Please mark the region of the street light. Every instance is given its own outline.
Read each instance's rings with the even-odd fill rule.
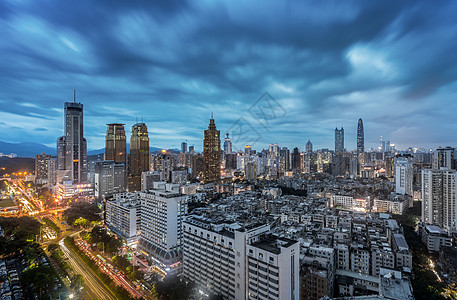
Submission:
[[[69,294],[69,299],[73,299],[74,298],[74,294]]]

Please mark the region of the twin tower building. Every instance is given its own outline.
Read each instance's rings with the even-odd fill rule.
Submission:
[[[65,102],[64,107],[65,121],[64,136],[59,137],[57,141],[57,182],[70,182],[74,185],[80,185],[88,182],[87,140],[84,138],[83,125],[83,104],[77,103],[75,97],[73,102]],[[134,124],[132,128],[130,142],[130,154],[127,153],[127,141],[124,126],[126,124],[115,123],[107,124],[105,152],[104,160],[113,162],[117,165],[124,165],[125,172],[129,190],[139,190],[141,186],[141,173],[149,170],[149,140],[147,126],[143,123]]]

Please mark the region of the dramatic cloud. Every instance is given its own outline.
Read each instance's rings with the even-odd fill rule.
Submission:
[[[225,133],[242,117],[261,137],[254,148],[264,148],[269,143],[278,143],[282,146],[303,148],[309,138],[317,148],[334,148],[334,126],[345,126],[346,149],[355,149],[357,119],[363,117],[367,147],[376,147],[380,136],[402,148],[455,145],[457,95],[457,23],[454,18],[457,5],[454,1],[442,1],[439,6],[430,1],[242,1],[71,1],[0,1],[0,120],[1,140],[9,142],[31,141],[52,145],[63,131],[63,102],[72,100],[74,88],[85,109],[85,133],[90,149],[103,148],[107,122],[124,122],[128,130],[138,120],[144,119],[150,131],[151,145],[177,148],[184,139],[201,150],[203,132],[213,111],[218,129]],[[266,90],[273,96],[280,111],[265,127],[249,113],[249,109]],[[249,140],[240,139],[240,147]]]

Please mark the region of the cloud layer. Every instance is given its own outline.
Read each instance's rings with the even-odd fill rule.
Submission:
[[[72,3],[61,1],[0,1],[0,121],[1,139],[10,142],[32,141],[52,145],[63,130],[63,102],[72,99],[74,87],[85,108],[85,134],[91,150],[103,147],[106,123],[123,122],[129,127],[142,117],[148,126],[152,145],[175,148],[184,140],[201,150],[203,132],[213,111],[219,129],[224,133],[242,116],[262,135],[255,148],[266,147],[268,143],[278,143],[282,146],[303,148],[309,137],[316,148],[334,148],[334,127],[344,125],[347,150],[355,149],[357,119],[364,119],[366,147],[376,147],[381,135],[399,147],[432,147],[455,144],[457,101],[457,23],[454,18],[457,5],[454,1],[442,1],[439,6],[430,1],[242,1],[80,1]],[[264,128],[254,120],[247,110],[267,90],[285,111]]]

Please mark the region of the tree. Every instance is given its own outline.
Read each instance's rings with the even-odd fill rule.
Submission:
[[[41,299],[42,291],[50,288],[53,283],[56,276],[54,272],[50,267],[42,266],[33,267],[28,269],[22,273],[21,280],[24,286],[29,286],[33,285],[35,289],[39,294]]]
[[[64,211],[62,215],[67,220],[68,224],[73,224],[75,220],[81,217],[90,221],[100,221],[101,218],[100,213],[101,211],[97,205],[85,202],[76,202],[71,205],[68,209]]]
[[[80,217],[74,221],[74,226],[78,226],[85,227],[89,226],[90,224],[89,220],[88,220],[84,218]]]
[[[58,249],[59,249],[59,245],[54,243],[55,244],[50,244],[47,249],[48,249],[49,252],[52,252]]]
[[[71,279],[71,288],[75,291],[79,291],[82,286],[84,282],[84,279],[82,275],[78,274],[75,274]]]

